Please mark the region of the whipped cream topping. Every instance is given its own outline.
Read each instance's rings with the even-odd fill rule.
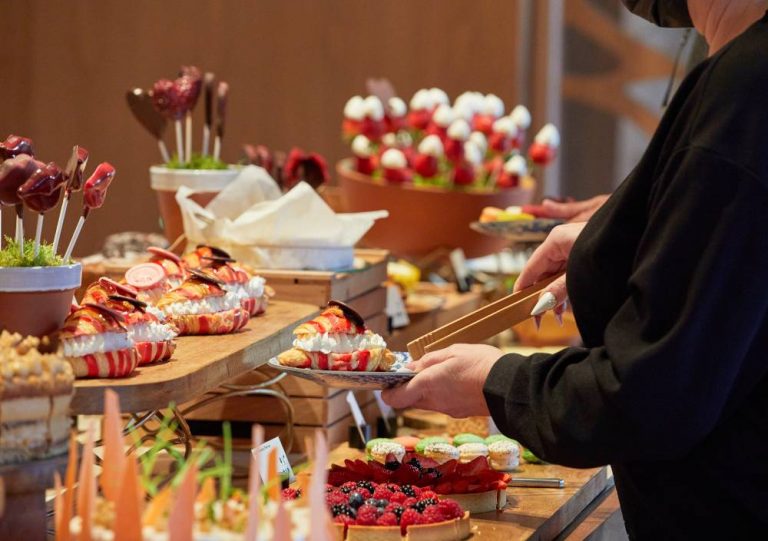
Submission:
[[[436,108],[434,113],[432,119],[436,125],[445,128],[449,127],[454,120],[455,120],[456,116],[453,110],[449,105],[445,104],[441,104]]]
[[[398,118],[402,117],[406,114],[407,110],[407,106],[404,100],[399,97],[394,96],[390,98],[387,103],[388,107],[389,114],[393,117]]]
[[[355,351],[386,348],[386,343],[382,336],[369,331],[363,334],[353,335],[326,333],[294,338],[293,347],[309,352],[334,353],[351,353]]]
[[[419,89],[413,96],[410,101],[410,109],[416,110],[431,109],[433,104],[430,93],[429,89]]]
[[[171,327],[165,324],[154,322],[146,322],[133,325],[128,328],[129,337],[135,342],[161,342],[171,340],[177,336],[177,333],[173,331]]]
[[[530,127],[531,121],[531,115],[529,111],[525,106],[521,105],[517,105],[510,114],[510,117],[517,127],[522,130],[526,130]]]
[[[482,93],[474,91],[467,91],[458,96],[454,105],[456,109],[460,110],[470,118],[482,110],[484,102],[484,97]]]
[[[466,161],[471,164],[475,166],[481,165],[483,161],[484,153],[477,145],[473,140],[467,140],[464,144],[464,156]]]
[[[439,136],[433,134],[426,137],[421,141],[418,147],[418,153],[438,158],[444,155],[444,146]]]
[[[365,116],[365,100],[361,96],[357,95],[349,99],[345,105],[344,110],[344,117],[351,120],[361,121]]]
[[[366,158],[372,156],[372,151],[370,141],[366,136],[361,134],[356,136],[353,140],[351,145],[352,151],[356,157]]]
[[[470,134],[469,139],[471,141],[480,148],[483,154],[487,151],[488,143],[487,139],[484,133],[475,131]]]
[[[410,133],[406,130],[401,130],[397,132],[395,137],[396,143],[400,148],[407,148],[413,146],[413,139]]]
[[[365,112],[366,116],[374,120],[378,121],[384,119],[384,107],[380,99],[376,96],[369,96],[365,98],[364,103]]]
[[[429,90],[429,96],[432,102],[433,106],[441,104],[449,104],[450,102],[449,98],[446,92],[439,88],[434,87]]]
[[[552,123],[548,123],[536,134],[534,141],[537,143],[545,145],[554,148],[559,148],[561,140],[559,131]]]
[[[492,128],[494,132],[503,134],[512,137],[516,136],[519,130],[516,124],[512,121],[511,117],[503,117],[495,121]]]
[[[513,155],[510,159],[506,161],[503,168],[505,172],[511,175],[524,176],[526,175],[528,171],[526,159],[520,155]]]
[[[226,295],[217,297],[210,297],[198,300],[192,300],[173,303],[164,307],[165,313],[170,316],[195,315],[210,314],[225,311],[240,307],[240,299],[234,293],[228,292]]]
[[[92,335],[87,335],[70,338],[62,339],[63,350],[65,357],[79,357],[90,354],[98,353],[102,353],[132,348],[134,344],[128,334],[123,332],[109,332]]]
[[[397,137],[395,133],[389,132],[382,135],[382,143],[387,147],[393,147],[397,146]]]
[[[145,307],[146,312],[156,317],[162,324],[166,319],[166,314],[155,306],[151,304],[147,304],[146,309]]]
[[[384,152],[381,158],[381,163],[384,168],[393,169],[401,169],[407,167],[407,161],[403,152],[398,149],[390,148]]]
[[[504,112],[504,104],[502,100],[497,95],[493,94],[489,94],[484,97],[482,106],[481,111],[483,114],[493,116],[497,118],[503,116]]]
[[[452,123],[448,129],[447,133],[448,137],[455,140],[464,141],[468,139],[471,132],[470,126],[467,121],[462,118],[456,120]]]
[[[263,297],[266,280],[259,276],[255,276],[246,283],[244,284],[227,284],[223,287],[228,293],[233,295],[240,301],[252,298],[259,299]]]

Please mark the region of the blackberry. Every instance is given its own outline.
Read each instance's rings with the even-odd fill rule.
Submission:
[[[436,479],[442,478],[442,474],[439,469],[435,468],[425,468],[422,473],[425,475],[434,475]]]
[[[343,494],[349,494],[351,493],[353,489],[350,487],[346,487],[342,486],[340,490]]]
[[[389,461],[384,464],[385,469],[386,469],[390,471],[395,471],[399,468],[401,464],[399,462],[395,461]]]
[[[330,493],[334,491],[335,489],[335,487],[331,486],[327,486],[326,489],[326,493]]]
[[[416,494],[411,485],[402,485],[401,490],[406,496],[411,497],[416,497]]]
[[[396,507],[391,510],[391,512],[395,514],[399,521],[402,516],[402,515],[405,510],[405,508],[401,507]]]
[[[354,509],[359,508],[364,503],[364,499],[362,495],[358,492],[352,492],[349,497],[349,501],[348,505]]]
[[[422,500],[411,506],[411,508],[416,509],[419,513],[423,513],[427,507],[438,504],[437,499],[431,498]]]
[[[363,488],[367,490],[372,494],[374,491],[374,484],[369,481],[358,481],[357,484],[358,487]]]
[[[420,462],[415,456],[408,461],[408,465],[409,464],[413,466],[417,469],[421,471],[422,467]]]
[[[331,507],[331,512],[333,517],[340,516],[338,515],[343,515],[347,516],[351,518],[355,518],[356,514],[355,510],[348,505],[344,504],[336,504]]]

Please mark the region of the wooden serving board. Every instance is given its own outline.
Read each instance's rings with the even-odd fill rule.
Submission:
[[[251,320],[242,331],[228,335],[180,337],[173,358],[167,362],[139,368],[130,377],[118,379],[84,379],[75,381],[75,393],[71,407],[73,414],[101,414],[103,410],[104,389],[110,388],[119,394],[122,411],[128,413],[166,408],[170,402],[181,404],[194,399],[235,377],[257,368],[290,346],[292,341],[292,329],[318,314],[318,309],[315,305],[276,300],[271,303],[264,315]]]

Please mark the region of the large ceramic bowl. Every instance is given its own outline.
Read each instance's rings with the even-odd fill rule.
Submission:
[[[195,170],[171,169],[164,166],[157,165],[150,168],[151,187],[156,193],[160,213],[166,238],[172,243],[184,232],[181,212],[175,198],[177,190],[182,186],[186,186],[196,192],[190,198],[204,207],[221,191],[239,175],[239,168],[234,167],[224,170]]]
[[[526,178],[522,187],[504,190],[483,190],[479,189],[451,190],[436,188],[393,185],[362,174],[353,169],[351,160],[342,160],[337,166],[344,207],[347,212],[359,212],[385,209],[389,211],[389,218],[378,221],[363,239],[366,244],[375,247],[387,249],[398,255],[414,257],[424,256],[442,248],[462,248],[468,258],[479,257],[497,252],[509,245],[508,241],[483,235],[471,229],[470,224],[478,219],[483,209],[488,206],[503,208],[531,203],[534,192],[534,181]]]
[[[38,337],[50,334],[61,328],[69,312],[75,290],[81,285],[82,269],[79,263],[74,264],[55,267],[0,267],[0,329]]]

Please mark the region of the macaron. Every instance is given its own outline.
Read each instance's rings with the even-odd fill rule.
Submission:
[[[416,446],[421,440],[414,436],[400,436],[392,439],[392,441],[402,444],[405,448],[407,452],[412,452],[415,450]]]
[[[371,451],[374,446],[380,443],[390,442],[394,441],[389,438],[375,438],[368,441],[365,448],[366,454],[370,459],[371,455]]]
[[[485,443],[483,438],[477,435],[469,433],[461,433],[454,436],[453,443],[457,447],[464,444],[469,443]]]
[[[489,463],[492,469],[502,471],[508,471],[519,467],[520,451],[518,444],[511,440],[499,440],[492,443],[488,446],[489,459]]]
[[[498,441],[511,441],[517,443],[514,439],[508,437],[502,434],[493,434],[495,435],[488,436],[485,440],[486,445],[490,445]]]
[[[450,440],[446,438],[437,436],[433,436],[421,439],[415,446],[415,451],[419,454],[424,454],[426,446],[427,446],[433,443],[441,443],[450,444]]]
[[[459,446],[458,445],[459,457],[460,462],[467,463],[479,457],[487,457],[489,452],[488,446],[484,443],[476,443],[466,443]]]
[[[460,456],[457,448],[448,443],[430,443],[425,447],[423,455],[434,460],[440,464],[442,464],[451,460],[458,460]]]
[[[522,453],[522,458],[527,462],[533,464],[543,464],[546,462],[534,455],[529,449],[525,448]]]
[[[372,459],[383,464],[387,463],[389,456],[393,456],[397,462],[401,462],[404,456],[406,451],[404,446],[394,441],[386,441],[375,444],[371,449],[370,452]]]

